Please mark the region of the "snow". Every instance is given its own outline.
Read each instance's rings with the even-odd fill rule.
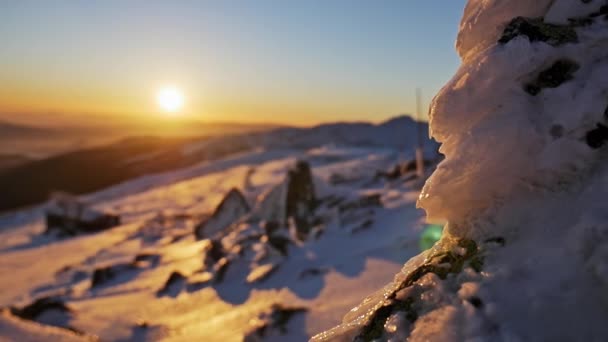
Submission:
[[[44,235],[44,213],[49,204],[0,217],[0,271],[5,276],[0,287],[0,306],[20,308],[42,297],[51,296],[65,302],[73,313],[58,320],[47,311],[39,319],[57,323],[59,328],[19,319],[7,311],[0,319],[0,337],[9,340],[79,340],[97,337],[103,340],[207,340],[240,341],[254,330],[266,311],[276,304],[307,309],[287,322],[285,335],[275,331],[265,339],[302,341],[339,323],[340,315],[369,293],[378,289],[400,269],[402,262],[418,252],[418,236],[423,224],[421,212],[414,208],[419,191],[413,182],[375,180],[376,172],[393,166],[399,159],[399,151],[389,147],[318,146],[311,149],[277,149],[249,152],[171,172],[139,178],[80,198],[96,210],[113,212],[121,216],[123,225],[103,232],[66,239]],[[280,231],[274,235],[260,238],[265,222],[245,217],[231,228],[231,232],[222,239],[226,262],[230,263],[221,281],[216,281],[210,258],[210,240],[195,240],[194,227],[209,216],[232,188],[239,189],[253,208],[260,208],[264,194],[284,184],[287,172],[299,160],[306,160],[311,164],[316,194],[320,199],[332,195],[347,204],[371,193],[380,193],[384,206],[356,209],[348,212],[350,221],[343,223],[338,209],[322,205],[316,214],[324,223],[313,228],[309,237],[303,241],[293,240],[289,232]],[[268,238],[291,238],[286,257],[268,243]],[[91,279],[96,270],[104,270],[104,281],[93,285]],[[348,182],[332,185],[329,181],[334,174],[343,174]],[[267,207],[280,206],[285,196],[274,197]],[[362,230],[356,230],[363,220],[370,220],[371,224]],[[66,326],[84,332],[82,336],[61,327]]]
[[[608,140],[602,128],[607,124],[608,90],[608,23],[605,19],[607,1],[566,1],[470,0],[464,13],[457,45],[463,63],[453,78],[433,100],[430,116],[431,135],[440,143],[445,158],[426,182],[418,202],[431,219],[447,220],[442,239],[434,247],[407,262],[393,282],[367,298],[347,315],[341,325],[316,336],[313,341],[344,340],[473,341],[603,341],[608,335],[607,271],[608,267],[608,201],[604,200],[608,189],[608,155],[605,144]],[[524,17],[543,27],[541,31],[518,32],[513,39],[501,39],[503,31],[515,17]]]

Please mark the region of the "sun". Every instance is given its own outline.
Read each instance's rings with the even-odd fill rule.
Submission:
[[[158,90],[156,98],[159,106],[164,112],[171,114],[175,114],[179,113],[182,108],[184,104],[184,98],[183,94],[180,89],[174,86],[164,86]]]

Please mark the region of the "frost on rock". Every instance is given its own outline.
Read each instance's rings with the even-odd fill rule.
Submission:
[[[342,325],[313,337],[315,341],[340,340],[371,341],[375,340],[444,341],[478,340],[491,341],[519,341],[604,340],[608,333],[608,229],[608,148],[608,0],[581,1],[470,0],[466,7],[456,45],[463,62],[453,79],[434,98],[430,113],[430,130],[445,158],[425,184],[418,203],[430,218],[447,220],[442,239],[430,250],[409,261],[391,284],[366,299],[346,316]]]
[[[198,239],[209,237],[211,237],[225,230],[244,216],[251,210],[243,194],[237,189],[231,189],[220,203],[210,218],[195,227],[195,234]]]
[[[46,234],[55,234],[60,237],[73,236],[83,234],[99,232],[120,225],[120,217],[109,213],[105,213],[94,209],[79,200],[75,197],[68,194],[59,193],[54,195],[49,207],[46,212]]]

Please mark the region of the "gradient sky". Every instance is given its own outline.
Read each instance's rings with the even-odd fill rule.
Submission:
[[[209,120],[303,124],[342,120],[364,120],[379,121],[399,113],[413,113],[415,109],[414,88],[422,87],[426,104],[456,70],[459,61],[454,49],[454,40],[466,0],[310,0],[306,1],[266,0],[247,1],[219,0],[215,1],[89,0],[52,1],[4,0],[0,4],[0,114],[18,121],[41,117],[51,121],[67,115],[85,121],[93,118],[150,117],[161,115],[153,96],[163,84],[174,84],[184,91],[187,101],[184,111],[188,116]]]

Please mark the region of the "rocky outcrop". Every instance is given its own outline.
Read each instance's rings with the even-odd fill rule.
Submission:
[[[90,208],[85,204],[74,197],[67,195],[56,195],[46,213],[46,233],[55,235],[61,237],[100,232],[114,227],[120,225],[120,217],[112,214],[106,213]]]
[[[199,239],[210,238],[219,233],[223,232],[233,224],[250,212],[250,207],[242,193],[238,189],[234,188],[227,193],[215,210],[211,217],[195,227],[195,236]]]
[[[317,202],[313,178],[310,166],[306,161],[298,161],[293,168],[288,171],[284,180],[266,193],[262,195],[254,212],[254,216],[258,219],[268,222],[273,222],[282,227],[291,225],[295,230],[296,238],[302,240],[306,239],[311,229],[311,218],[313,217]]]
[[[340,326],[316,336],[312,341],[504,341],[603,340],[608,334],[608,296],[608,247],[608,203],[604,200],[608,187],[608,119],[605,114],[608,101],[608,1],[538,0],[469,0],[461,25],[457,47],[463,63],[454,77],[433,100],[430,116],[431,135],[442,144],[441,151],[446,156],[426,183],[417,203],[431,218],[447,221],[441,239],[429,250],[410,260],[392,282],[351,311]]]

